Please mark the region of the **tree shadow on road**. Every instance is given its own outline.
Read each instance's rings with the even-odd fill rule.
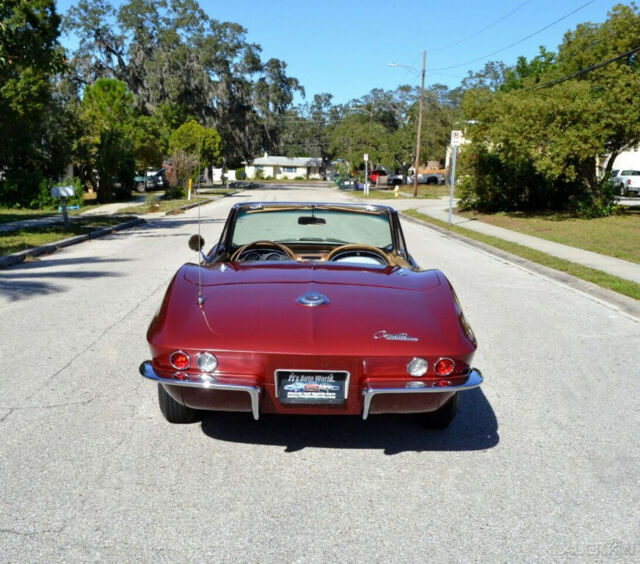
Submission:
[[[42,271],[37,269],[63,267],[72,267],[76,265],[98,264],[129,261],[131,259],[102,259],[95,257],[86,257],[82,258],[53,259],[38,260],[22,263],[9,269],[0,270],[0,296],[5,297],[12,301],[24,300],[28,298],[67,291],[68,287],[56,284],[64,280],[79,280],[103,277],[117,277],[122,275],[118,273],[104,270],[57,270]]]
[[[383,450],[387,456],[404,452],[485,450],[495,446],[499,443],[498,423],[493,410],[480,388],[462,392],[457,416],[447,430],[433,430],[422,427],[421,415],[373,415],[366,421],[354,416],[310,416],[288,415],[262,415],[259,421],[253,421],[249,413],[203,412],[201,425],[204,433],[211,438],[224,441],[240,443],[285,446],[285,452],[295,452],[308,448],[365,449]]]

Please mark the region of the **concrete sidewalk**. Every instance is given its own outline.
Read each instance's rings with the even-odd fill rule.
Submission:
[[[640,284],[640,264],[638,264],[566,245],[499,227],[453,214],[451,224],[508,241],[543,252],[547,254],[627,280]],[[421,213],[448,223],[448,198],[431,200],[415,199],[379,200],[372,203],[384,205],[390,205],[399,211],[410,209],[415,209]]]
[[[105,204],[93,207],[89,207],[78,214],[73,215],[69,214],[69,221],[73,221],[74,218],[90,216],[116,215],[119,210],[127,207],[144,204],[145,200],[145,196],[139,196],[128,202],[118,202],[110,204]],[[0,224],[0,233],[21,229],[40,226],[60,224],[64,221],[61,213],[58,214],[39,218],[20,220],[3,224]]]

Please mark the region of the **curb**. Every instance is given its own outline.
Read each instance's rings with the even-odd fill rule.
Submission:
[[[95,239],[109,234],[145,223],[147,221],[141,218],[137,218],[123,223],[93,231],[87,234],[71,237],[58,241],[53,242],[45,245],[10,254],[0,258],[0,268],[10,266],[24,261],[25,259],[55,252],[58,249],[80,243],[90,239]]]
[[[563,272],[547,267],[473,239],[438,226],[407,215],[399,211],[398,214],[405,220],[423,226],[485,252],[505,261],[569,286],[603,302],[611,304],[633,318],[640,319],[640,301],[634,299]]]

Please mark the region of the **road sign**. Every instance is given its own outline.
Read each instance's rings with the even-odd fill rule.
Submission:
[[[462,138],[462,131],[458,130],[452,130],[451,135],[451,145],[452,147],[456,147],[460,145]]]
[[[365,153],[364,156],[364,161],[367,162],[368,160],[368,154]]]

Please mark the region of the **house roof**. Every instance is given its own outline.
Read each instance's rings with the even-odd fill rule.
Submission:
[[[265,165],[269,166],[274,165],[278,166],[315,167],[321,167],[322,163],[322,159],[318,158],[304,157],[271,156],[267,155],[266,156],[260,157],[253,160],[252,165]]]

